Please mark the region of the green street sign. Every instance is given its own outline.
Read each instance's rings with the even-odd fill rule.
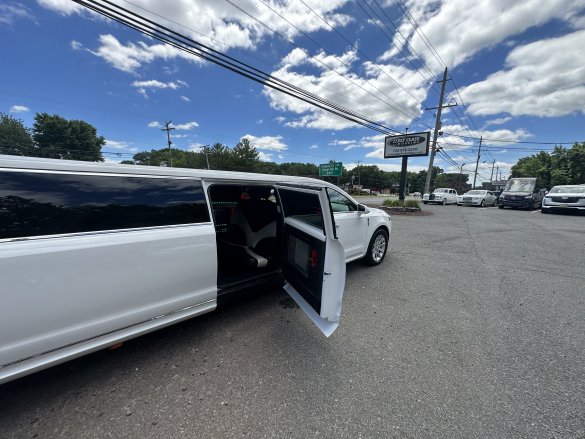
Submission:
[[[334,163],[320,164],[319,167],[319,176],[341,176],[342,174],[342,162],[336,162]]]

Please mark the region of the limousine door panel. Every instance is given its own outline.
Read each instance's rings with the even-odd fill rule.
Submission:
[[[324,188],[303,188],[288,186],[278,186],[279,197],[282,203],[284,218],[282,254],[283,268],[283,275],[286,281],[285,290],[297,303],[300,307],[327,337],[333,333],[339,324],[345,281],[345,261],[344,248],[335,236],[335,229],[327,195]]]

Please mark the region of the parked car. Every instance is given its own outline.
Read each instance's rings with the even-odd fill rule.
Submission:
[[[461,201],[462,205],[471,206],[477,206],[481,207],[488,206],[496,206],[497,201],[497,197],[492,191],[484,190],[472,190],[465,193],[462,197]]]
[[[585,184],[583,185],[562,185],[554,186],[544,197],[542,201],[541,210],[543,214],[560,211],[578,211],[585,212]]]
[[[501,210],[505,207],[530,209],[539,208],[545,193],[545,189],[540,187],[539,187],[537,178],[511,178],[508,181],[503,191],[500,195],[498,202],[498,206]]]
[[[463,194],[457,196],[457,204],[458,206],[462,206],[463,200]]]
[[[444,205],[449,204],[456,204],[458,195],[456,189],[446,188],[437,188],[430,194],[427,193],[423,195],[423,204],[431,203],[442,204]]]

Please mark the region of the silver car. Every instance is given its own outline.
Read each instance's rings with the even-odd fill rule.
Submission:
[[[488,206],[496,206],[497,202],[497,197],[492,191],[484,190],[472,190],[462,195],[461,204],[465,206],[477,206],[481,207]]]
[[[541,212],[546,213],[557,211],[578,211],[585,212],[585,185],[562,185],[554,186],[544,197],[542,201]]]

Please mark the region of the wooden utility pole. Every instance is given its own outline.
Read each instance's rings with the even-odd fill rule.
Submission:
[[[490,179],[490,184],[492,184],[493,180],[494,169],[495,165],[495,159],[493,159],[492,169]]]
[[[442,108],[456,106],[456,104],[443,105],[444,95],[447,78],[448,69],[445,67],[443,78],[440,82],[442,83],[438,107],[432,108],[428,108],[426,110],[437,109],[436,119],[431,150],[429,163],[426,180],[424,191],[425,193],[429,193],[434,159],[436,151],[437,138],[441,127],[441,116]]]
[[[173,167],[172,160],[172,152],[171,145],[172,143],[170,139],[170,131],[175,129],[174,127],[170,127],[171,121],[169,121],[165,124],[165,128],[161,129],[162,131],[166,131],[167,133],[168,145],[170,160],[170,167]]]
[[[475,188],[476,184],[476,180],[478,171],[478,166],[480,158],[480,155],[482,143],[482,137],[481,135],[480,139],[477,157],[475,169],[474,180],[473,184],[473,188]]]

